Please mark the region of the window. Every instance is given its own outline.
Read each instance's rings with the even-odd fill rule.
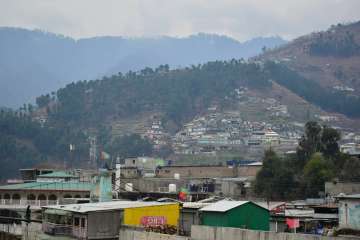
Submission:
[[[75,217],[74,220],[74,226],[78,227],[80,225],[80,221],[79,217]]]
[[[85,228],[85,218],[81,218],[81,227],[84,228]]]

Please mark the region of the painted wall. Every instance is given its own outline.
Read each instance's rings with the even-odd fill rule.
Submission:
[[[164,224],[177,226],[179,219],[179,213],[180,209],[179,204],[175,203],[170,205],[152,206],[148,207],[130,208],[124,210],[124,224],[132,226],[157,225],[164,225]]]
[[[119,240],[190,240],[190,238],[181,236],[173,235],[169,235],[152,232],[147,232],[138,230],[134,230],[125,228],[121,228],[120,231],[119,236]]]
[[[345,199],[339,201],[339,226],[342,228],[350,228],[360,230],[360,199]]]
[[[237,207],[232,209],[224,213],[214,212],[202,212],[202,221],[203,225],[214,226],[235,227],[247,229],[260,230],[268,231],[270,227],[269,223],[270,221],[269,211],[254,204],[250,202]]]

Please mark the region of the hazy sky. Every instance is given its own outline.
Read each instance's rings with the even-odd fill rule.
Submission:
[[[161,35],[184,36],[200,32],[224,34],[231,36],[239,40],[246,40],[253,37],[278,35],[290,39],[314,31],[325,29],[334,23],[360,20],[360,0],[0,0],[0,26],[14,26],[28,28],[35,28],[63,34],[77,38],[104,35],[141,36],[157,36]]]

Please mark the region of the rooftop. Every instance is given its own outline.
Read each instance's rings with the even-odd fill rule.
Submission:
[[[235,201],[223,200],[209,205],[200,209],[200,211],[204,211],[221,212],[225,212],[232,209],[245,204],[249,203],[258,204],[248,201]],[[262,206],[258,205],[259,207],[263,208]],[[267,209],[266,207],[265,209]]]
[[[68,173],[64,171],[55,171],[55,172],[44,174],[39,175],[38,177],[41,178],[77,178],[76,176]]]
[[[113,201],[109,202],[88,203],[80,204],[76,204],[60,205],[48,206],[42,207],[46,209],[51,209],[67,211],[80,213],[84,213],[97,211],[101,211],[118,210],[130,208],[149,207],[157,206],[172,205],[179,205],[179,203],[169,202],[153,202],[133,201]]]
[[[182,207],[184,208],[195,209],[199,209],[207,206],[211,204],[211,203],[194,202],[193,202],[184,202]]]
[[[271,211],[272,210],[278,207],[282,206],[286,204],[286,202],[256,202],[256,204],[262,206],[264,208],[266,208]]]
[[[13,184],[0,186],[0,190],[40,190],[67,191],[90,191],[93,186],[93,184],[89,182],[31,182],[27,183]]]
[[[360,199],[360,194],[344,195],[346,194],[340,194],[336,197],[338,198],[351,199]]]

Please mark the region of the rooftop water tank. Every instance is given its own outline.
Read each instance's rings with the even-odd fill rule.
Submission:
[[[169,192],[173,192],[171,193],[176,192],[176,184],[169,184]]]

